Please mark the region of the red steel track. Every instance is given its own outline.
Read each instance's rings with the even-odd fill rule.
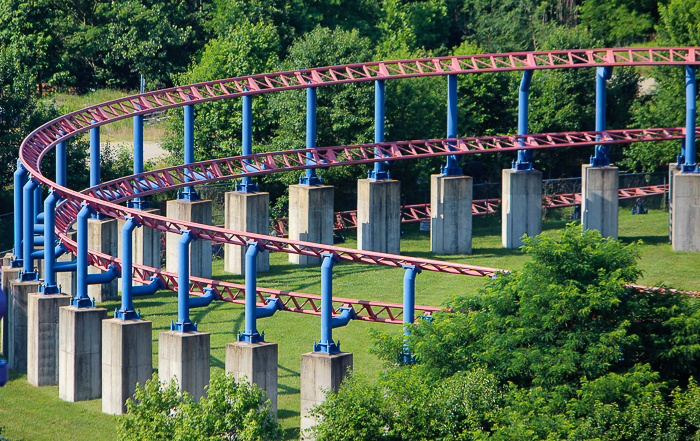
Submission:
[[[286,151],[214,160],[174,167],[122,178],[90,188],[81,193],[59,186],[41,174],[41,159],[60,141],[101,125],[142,114],[210,101],[279,91],[348,83],[424,76],[506,71],[613,66],[666,65],[698,65],[698,48],[630,49],[577,50],[467,56],[366,63],[242,77],[184,86],[122,98],[65,115],[42,126],[25,139],[20,150],[20,160],[34,178],[66,199],[56,210],[56,230],[68,250],[75,253],[76,245],[65,234],[76,218],[80,203],[87,203],[97,212],[117,218],[132,217],[141,225],[179,234],[182,229],[190,230],[197,238],[244,246],[248,240],[255,240],[268,250],[315,256],[330,252],[341,260],[399,267],[405,264],[414,265],[424,270],[481,276],[493,276],[499,269],[356,250],[230,230],[172,219],[117,205],[132,198],[191,185],[256,175],[313,168],[376,162],[388,158],[395,160],[490,152],[569,147],[682,139],[685,134],[685,128],[618,130],[595,132],[561,133],[395,142]],[[402,305],[387,303],[334,298],[336,304],[353,307],[360,319],[399,323]],[[289,311],[318,314],[320,296],[259,288],[257,293],[261,301],[266,296],[280,297]],[[222,300],[242,303],[243,286],[219,281],[191,278],[191,292],[196,295],[210,285]],[[133,280],[147,283],[152,275],[159,277],[169,289],[177,290],[177,275],[139,265],[133,265]],[[121,271],[120,259],[89,250],[89,262],[102,270],[113,264]],[[440,308],[415,307],[427,315]],[[312,153],[312,165],[306,165],[306,152]],[[251,165],[244,166],[244,159],[250,159]],[[375,147],[383,157],[375,156]]]

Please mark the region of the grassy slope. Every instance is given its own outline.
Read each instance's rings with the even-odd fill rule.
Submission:
[[[32,388],[26,382],[26,377],[15,375],[10,383],[0,391],[0,424],[8,427],[3,435],[11,439],[87,439],[91,441],[114,439],[118,419],[100,413],[101,401],[73,404],[59,401],[56,387]],[[625,242],[643,240],[641,268],[646,272],[641,283],[654,284],[661,282],[688,289],[700,289],[700,274],[690,269],[700,267],[700,254],[673,253],[667,239],[667,214],[658,210],[646,216],[631,216],[625,208],[620,214],[620,237]],[[310,350],[312,343],[320,336],[320,320],[314,316],[285,313],[259,321],[259,329],[267,334],[267,340],[279,343],[279,418],[290,440],[298,437],[299,413],[299,355]],[[335,267],[334,295],[353,298],[401,302],[403,271],[399,269],[342,263]],[[192,311],[192,318],[200,323],[200,330],[211,332],[211,370],[213,375],[223,371],[225,344],[234,341],[243,323],[243,310],[241,306],[218,302],[206,308]],[[519,269],[527,258],[518,250],[503,250],[500,243],[500,227],[493,217],[489,228],[482,219],[475,219],[474,255],[453,257],[449,260],[507,269]],[[271,254],[271,272],[259,274],[259,286],[320,294],[320,267],[299,267],[288,264],[286,254]],[[470,293],[482,286],[485,281],[479,278],[423,272],[417,279],[417,304],[439,305],[452,295]],[[368,351],[371,343],[367,333],[370,328],[391,332],[400,332],[399,326],[354,322],[347,327],[334,330],[334,339],[341,342],[343,350],[353,352],[355,368],[373,377],[382,366]],[[145,318],[153,321],[153,362],[156,369],[158,361],[158,333],[168,329],[177,312],[176,299],[172,293],[163,293],[137,302]],[[415,225],[405,227],[406,234],[402,240],[402,251],[413,256],[433,257],[429,251],[428,233],[420,233]],[[545,234],[551,234],[564,225],[561,221],[545,223]],[[214,274],[222,274],[223,261],[215,261]],[[355,247],[354,234],[348,234],[347,247]],[[243,281],[242,277],[228,275],[221,277],[232,281]],[[110,310],[114,310],[118,302],[104,304]]]

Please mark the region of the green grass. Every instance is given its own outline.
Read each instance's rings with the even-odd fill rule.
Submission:
[[[45,440],[72,439],[92,441],[114,439],[118,418],[102,414],[100,401],[72,404],[59,401],[56,387],[33,388],[27,384],[25,376],[14,375],[5,388],[0,389],[0,424],[7,428],[3,435],[11,439]],[[628,209],[621,209],[619,234],[624,242],[643,241],[641,267],[645,272],[640,283],[651,285],[662,283],[693,290],[700,290],[700,274],[692,269],[700,268],[700,253],[674,253],[668,243],[668,215],[662,211],[652,211],[646,216],[632,216]],[[312,343],[320,337],[320,321],[318,317],[291,313],[280,313],[272,317],[258,321],[259,330],[266,332],[266,340],[279,343],[279,420],[289,439],[298,439],[299,413],[300,354],[310,351]],[[340,263],[334,269],[334,296],[401,303],[403,269],[358,264]],[[218,301],[206,308],[191,311],[192,319],[199,323],[199,329],[211,333],[211,375],[223,372],[225,344],[234,341],[243,324],[243,307]],[[448,260],[505,269],[519,269],[528,258],[520,250],[504,250],[501,245],[499,218],[491,216],[487,227],[485,218],[474,218],[473,254],[469,256],[453,256]],[[371,328],[396,333],[401,331],[400,326],[357,321],[334,331],[334,339],[341,342],[343,351],[353,352],[355,369],[373,378],[381,368],[381,363],[369,353],[371,343],[368,332]],[[276,253],[271,255],[271,271],[259,275],[258,286],[320,294],[320,267],[298,267],[288,263],[286,254]],[[472,293],[486,282],[481,278],[424,272],[416,280],[417,304],[440,305],[451,296]],[[145,318],[153,321],[153,365],[157,369],[158,333],[167,330],[178,312],[174,293],[159,293],[151,298],[139,299],[136,303]],[[401,245],[403,254],[435,258],[429,251],[429,232],[418,232],[418,225],[406,225]],[[553,234],[565,225],[565,221],[547,221],[544,234]],[[356,247],[355,233],[348,233],[346,247]],[[222,275],[223,261],[214,261],[214,273]],[[243,277],[226,275],[220,279],[242,282]],[[111,311],[118,305],[116,301],[103,305]]]

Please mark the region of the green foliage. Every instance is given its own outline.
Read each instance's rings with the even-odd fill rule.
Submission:
[[[238,440],[263,441],[281,439],[281,434],[274,416],[268,407],[269,403],[261,390],[244,382],[237,383],[231,374],[215,376],[210,380],[206,395],[197,402],[186,392],[180,392],[175,379],[168,384],[161,384],[157,375],[157,374],[142,387],[137,387],[134,398],[127,401],[127,414],[120,419],[119,436],[120,441],[155,440]]]
[[[656,2],[629,0],[585,0],[580,8],[581,18],[581,25],[589,29],[595,38],[603,41],[605,47],[623,47],[646,40],[652,34],[654,22],[651,12],[656,12]]]

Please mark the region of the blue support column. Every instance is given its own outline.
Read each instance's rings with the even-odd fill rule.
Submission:
[[[194,106],[190,104],[184,107],[184,164],[190,164],[195,162],[194,155]],[[187,186],[182,192],[178,192],[178,199],[193,201],[199,200],[199,196],[196,192],[193,186]],[[186,175],[184,180],[187,182],[191,182],[192,178]]]
[[[23,188],[27,181],[28,174],[26,170],[19,160],[17,162],[17,168],[14,174],[14,239],[13,260],[10,265],[14,268],[18,268],[22,266],[22,262],[23,250],[22,246],[23,234]]]
[[[88,295],[88,218],[93,211],[87,204],[83,203],[77,217],[77,262],[76,267],[77,289],[75,296],[71,301],[71,306],[79,307],[89,307],[94,306]]]
[[[319,343],[314,345],[314,352],[322,352],[331,354],[340,352],[340,344],[335,344],[332,339],[332,323],[333,307],[332,303],[333,267],[338,260],[333,254],[322,254],[323,260],[321,272],[321,339]]]
[[[143,115],[137,115],[133,117],[133,174],[138,174],[143,173],[143,166],[144,162],[143,155]],[[140,209],[148,208],[146,201],[142,197],[137,197],[127,203],[129,207]],[[139,192],[138,185],[134,191]]]
[[[307,90],[306,137],[306,148],[311,149],[316,148],[317,128],[316,120],[317,110],[317,93],[316,88],[310,86]],[[305,185],[322,185],[322,180],[316,175],[316,170],[312,168],[305,169],[305,175],[299,178],[299,183]],[[310,165],[314,164],[313,157],[310,152],[306,154],[306,164]]]
[[[385,80],[375,80],[375,143],[383,143],[385,139]],[[380,180],[390,179],[389,172],[385,170],[385,166],[390,164],[387,160],[382,162],[375,162],[373,170],[369,174],[369,179]],[[380,156],[379,150],[375,148],[375,156],[378,157]]]
[[[695,137],[697,110],[696,107],[696,66],[689,66],[686,66],[686,126],[685,149],[685,162],[682,166],[681,170],[685,173],[698,173],[698,167],[696,161],[696,141]]]
[[[524,135],[528,134],[529,110],[529,91],[534,70],[524,70],[519,90],[518,126],[518,135]],[[516,170],[532,170],[532,152],[527,150],[519,150],[517,161],[514,161],[512,168]],[[525,144],[522,140],[519,145],[524,146]]]
[[[43,294],[56,294],[61,292],[57,285],[55,266],[56,261],[55,244],[55,211],[56,205],[60,198],[52,189],[44,202],[44,211],[45,215],[44,220],[45,229],[44,234],[44,273],[45,280],[40,289]]]
[[[595,131],[604,131],[606,128],[606,82],[611,78],[613,70],[612,67],[598,67],[596,71],[596,114]],[[591,157],[591,165],[596,166],[607,166],[611,164],[607,156],[608,147],[603,145],[596,145],[595,150],[595,156]]]
[[[245,271],[245,324],[244,333],[238,335],[238,341],[250,343],[259,343],[264,342],[264,337],[258,333],[256,324],[257,314],[257,254],[264,249],[256,242],[250,240],[246,254]]]
[[[56,153],[56,182],[59,186],[66,187],[67,185],[67,145],[66,141],[62,141],[57,144]],[[63,136],[60,134],[59,138]]]
[[[196,326],[189,320],[189,284],[190,270],[189,266],[190,260],[190,243],[197,239],[192,232],[188,230],[181,230],[181,237],[178,243],[178,315],[177,322],[171,325],[171,330],[182,332],[189,332],[196,331]]]
[[[96,127],[90,130],[90,188],[100,184],[101,175],[100,168],[100,127]],[[92,211],[90,215],[94,218],[99,218],[99,213]],[[91,122],[95,124],[95,121]]]
[[[34,198],[34,203],[33,218],[35,223],[41,223],[41,216],[40,216],[42,212],[41,208],[42,202],[42,193],[41,184],[37,184],[37,186],[34,191],[35,191]]]
[[[132,234],[135,229],[140,226],[132,217],[127,217],[121,231],[122,237],[122,282],[121,307],[119,311],[115,314],[115,318],[119,318],[123,320],[134,320],[138,318],[138,314],[133,310],[132,293],[132,261],[133,257]]]
[[[448,75],[447,106],[447,138],[457,138],[457,119],[458,115],[457,100],[457,75],[455,74]],[[461,167],[458,164],[459,159],[457,155],[452,155],[447,157],[447,164],[442,167],[441,174],[448,176],[459,176],[463,174]],[[450,147],[450,150],[455,150],[454,148]]]
[[[421,269],[413,265],[403,265],[405,272],[403,282],[403,312],[404,334],[404,347],[403,362],[408,363],[413,359],[409,353],[407,337],[410,335],[409,324],[413,324],[415,320],[415,281],[417,274],[421,273]]]
[[[23,189],[23,242],[22,246],[23,254],[23,269],[20,275],[20,280],[25,281],[29,281],[38,280],[38,274],[34,271],[32,254],[34,251],[34,225],[35,221],[34,212],[34,206],[35,190],[39,183],[30,177],[29,178]]]
[[[242,156],[252,155],[252,97],[248,95],[242,97]],[[237,187],[237,191],[247,193],[257,192],[258,188],[250,176],[242,178],[241,182]],[[249,158],[243,162],[246,164],[246,170],[251,162]]]

